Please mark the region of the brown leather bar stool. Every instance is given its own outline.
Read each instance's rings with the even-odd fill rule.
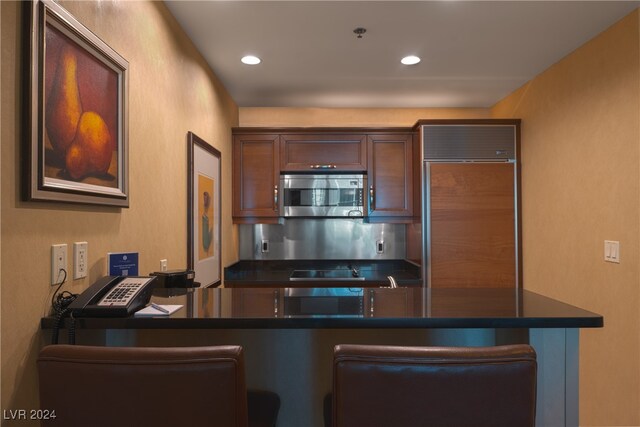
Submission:
[[[55,410],[56,418],[41,423],[46,426],[83,427],[89,426],[100,427],[126,426],[145,427],[205,426],[247,427],[251,417],[248,412],[243,349],[237,346],[154,348],[132,347],[108,347],[52,345],[41,350],[38,360],[41,409]],[[277,398],[277,408],[269,402],[258,415],[276,417],[268,421],[258,417],[256,426],[275,426],[279,404],[277,394],[269,393],[269,397]]]
[[[535,416],[537,363],[535,351],[528,345],[515,345],[487,347],[408,347],[353,345],[339,345],[334,348],[332,413],[333,427],[349,427],[430,426],[517,427],[534,426]]]

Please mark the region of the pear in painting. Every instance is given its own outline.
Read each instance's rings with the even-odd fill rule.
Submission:
[[[90,174],[102,174],[108,171],[111,161],[112,154],[111,149],[111,136],[106,124],[100,115],[94,112],[90,111],[82,114],[80,118],[76,134],[66,154],[65,162],[67,171],[72,178],[78,180]]]
[[[48,135],[54,150],[61,158],[66,153],[67,149],[71,144],[75,136],[78,122],[82,113],[82,108],[76,74],[77,68],[77,58],[69,47],[63,49],[60,56],[51,91],[46,104],[46,127]]]

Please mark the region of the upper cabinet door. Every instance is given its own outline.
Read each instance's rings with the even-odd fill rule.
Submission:
[[[321,134],[281,134],[280,167],[282,171],[297,171],[312,172],[316,170],[321,171],[366,171],[366,136],[362,134],[342,134],[325,133]]]
[[[368,187],[367,192],[369,203],[369,217],[412,217],[414,213],[413,176],[413,142],[411,133],[386,133],[382,134],[368,134]]]
[[[279,216],[278,207],[278,199],[280,195],[279,182],[279,134],[241,134],[233,136],[233,217],[262,217],[273,218]]]

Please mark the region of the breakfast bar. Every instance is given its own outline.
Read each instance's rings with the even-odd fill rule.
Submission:
[[[305,419],[305,425],[323,426],[323,398],[331,389],[331,361],[333,345],[346,343],[404,345],[486,346],[527,342],[535,348],[538,359],[537,426],[578,426],[578,387],[579,329],[603,327],[602,316],[526,290],[484,289],[366,288],[258,288],[156,289],[151,301],[159,304],[178,304],[184,306],[170,316],[113,318],[80,318],[75,320],[77,343],[116,346],[173,346],[239,344],[245,348],[247,383],[249,387],[277,392],[282,400],[278,426],[295,426]],[[54,318],[42,318],[41,327],[46,330],[53,328]]]

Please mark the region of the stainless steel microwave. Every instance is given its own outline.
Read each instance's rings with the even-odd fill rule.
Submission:
[[[342,175],[324,174],[313,175],[299,174],[286,174],[281,176],[280,181],[281,195],[279,208],[285,217],[363,217],[365,213],[365,191],[367,183],[367,177],[363,174],[346,174]]]

